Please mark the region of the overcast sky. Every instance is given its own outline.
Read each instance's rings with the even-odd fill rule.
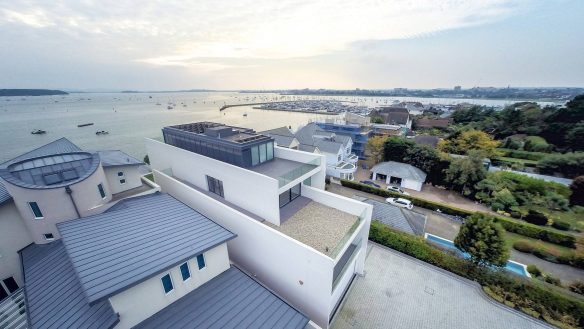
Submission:
[[[493,86],[584,86],[584,0],[297,0],[93,1],[85,0],[45,1],[0,0],[0,88],[34,88],[171,90],[196,88],[229,89],[326,88],[385,88],[404,87],[415,88]]]

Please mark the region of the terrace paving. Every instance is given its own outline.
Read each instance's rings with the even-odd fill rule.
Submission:
[[[331,328],[335,329],[364,328],[380,328],[477,329],[506,328],[522,329],[553,328],[549,325],[503,305],[487,297],[477,284],[395,251],[369,242],[365,268],[365,276],[356,278],[333,321]]]
[[[358,216],[353,215],[324,205],[314,201],[310,201],[298,210],[283,223],[279,226],[270,223],[266,221],[265,224],[282,233],[317,250],[330,257],[334,257],[334,253],[337,246],[350,231],[353,226],[358,222]]]

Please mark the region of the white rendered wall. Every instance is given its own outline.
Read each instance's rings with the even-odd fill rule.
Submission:
[[[300,162],[306,163],[310,163],[317,159],[320,159],[320,169],[310,176],[311,178],[311,186],[321,189],[324,189],[325,185],[326,169],[326,159],[324,155],[301,151],[288,149],[279,147],[274,147],[274,156],[278,158]],[[307,178],[303,178],[297,181],[302,181]],[[295,181],[293,185],[298,184]]]
[[[156,170],[153,170],[156,182],[161,186],[162,190],[238,235],[235,239],[228,241],[229,254],[233,262],[239,265],[281,296],[293,305],[307,314],[311,320],[323,328],[328,328],[329,307],[331,299],[332,276],[334,263],[332,259],[321,253],[227,206]],[[152,149],[148,149],[152,162],[153,156]]]
[[[116,194],[124,191],[142,186],[141,176],[138,165],[118,166],[108,167],[104,168],[104,172],[110,188],[112,194]],[[122,177],[118,177],[118,172],[123,172],[124,176]],[[125,183],[121,185],[120,180],[125,178]]]
[[[204,253],[206,264],[205,269],[199,270],[197,265],[196,256],[188,260],[189,267],[191,274],[191,278],[183,283],[179,267],[182,263],[167,271],[162,272],[155,276],[112,297],[109,299],[114,311],[119,314],[120,322],[114,327],[117,329],[131,328],[169,305],[226,270],[230,267],[227,245],[224,243]],[[169,294],[165,294],[160,278],[170,272],[174,288]]]
[[[23,222],[17,209],[13,202],[10,201],[0,206],[0,280],[13,276],[21,288],[23,285],[23,281],[20,258],[17,252],[33,242],[30,236],[27,228]]]
[[[423,183],[422,182],[408,179],[402,179],[402,181],[401,186],[405,188],[412,189],[417,191],[421,191]]]
[[[252,171],[182,149],[150,139],[146,139],[146,146],[149,156],[152,169],[160,170],[171,169],[174,177],[184,180],[204,190],[208,190],[206,175],[222,180],[225,200],[226,200],[267,220],[276,225],[280,225],[280,217],[278,184],[277,180]]]
[[[64,187],[51,189],[28,189],[13,185],[7,182],[2,182],[12,197],[24,223],[27,227],[32,238],[35,243],[40,244],[48,243],[42,234],[48,233],[52,233],[56,239],[61,238],[55,224],[65,221],[78,218],[78,217],[70,197],[66,192]],[[73,198],[82,217],[92,215],[91,208],[99,207],[111,200],[111,193],[103,170],[100,165],[95,172],[84,180],[71,186],[72,194]],[[37,202],[38,205],[43,215],[43,219],[35,219],[28,202]],[[103,184],[106,194],[106,198],[102,198],[97,187],[99,183]]]

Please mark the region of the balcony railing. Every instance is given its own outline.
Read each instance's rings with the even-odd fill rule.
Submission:
[[[0,303],[0,328],[17,328],[22,329],[27,328],[27,322],[24,291],[22,287]]]
[[[305,174],[320,166],[320,158],[316,158],[309,162],[305,163],[294,169],[278,177],[279,187],[282,187],[291,182],[295,180]]]

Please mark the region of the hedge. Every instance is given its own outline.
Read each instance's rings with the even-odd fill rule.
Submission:
[[[503,148],[499,148],[496,150],[501,152],[501,156],[519,159],[538,161],[551,154],[550,153],[536,152],[535,152],[516,150]]]
[[[513,276],[505,272],[482,267],[477,267],[467,260],[441,250],[424,241],[423,238],[394,230],[377,221],[372,221],[369,236],[370,240],[466,278],[477,282],[494,293],[502,301],[509,305],[530,315],[538,317],[555,324],[559,322],[573,326],[584,327],[584,302],[573,297],[540,285],[533,283],[528,280]]]
[[[535,225],[500,216],[489,214],[497,222],[501,224],[506,231],[564,246],[574,248],[576,240],[574,236],[564,233],[554,231],[544,227],[539,227]],[[440,203],[426,200],[410,196],[405,196],[401,194],[355,182],[346,180],[340,180],[343,186],[370,193],[383,197],[397,197],[411,200],[414,205],[431,210],[435,210],[439,209],[442,213],[450,215],[465,217],[472,215],[474,212]]]

